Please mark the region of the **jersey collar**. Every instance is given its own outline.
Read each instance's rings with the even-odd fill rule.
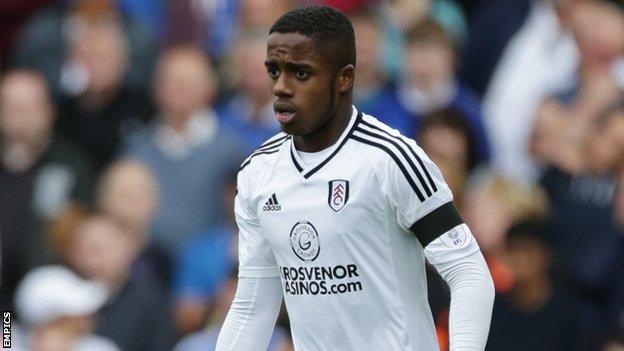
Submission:
[[[307,179],[322,168],[326,164],[337,154],[349,138],[361,118],[361,113],[352,105],[352,115],[347,126],[340,137],[337,142],[330,146],[331,150],[327,157],[316,163],[308,165],[305,164],[301,159],[295,148],[293,138],[290,138],[290,153],[293,164],[299,173],[306,179]]]

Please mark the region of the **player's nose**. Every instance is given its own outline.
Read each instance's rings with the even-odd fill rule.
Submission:
[[[288,80],[285,74],[281,74],[277,79],[274,84],[273,87],[273,94],[278,97],[289,97],[293,95],[292,87],[288,84]]]

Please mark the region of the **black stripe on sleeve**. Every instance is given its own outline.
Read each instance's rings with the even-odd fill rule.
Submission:
[[[429,243],[448,231],[464,222],[461,216],[452,202],[448,202],[429,213],[412,225],[410,229],[412,232],[418,239],[423,247],[426,247]]]
[[[246,166],[250,164],[253,157],[263,154],[270,154],[275,153],[279,151],[279,148],[271,151],[269,151],[259,152],[255,153],[245,162],[241,165],[240,170],[244,169]]]
[[[279,147],[284,144],[287,140],[289,136],[284,137],[286,138],[280,138],[279,142],[277,143],[270,143],[274,145],[267,145],[255,150],[252,154],[255,154],[264,151],[269,151]]]
[[[288,138],[289,136],[290,135],[286,135],[275,139],[271,141],[265,142],[265,143],[261,145],[259,149],[264,148],[273,144],[278,143],[278,142]]]
[[[358,127],[356,130],[361,133],[377,139],[383,140],[393,145],[401,154],[407,162],[410,167],[416,175],[420,183],[429,198],[432,194],[432,193],[423,177],[421,173],[412,161],[405,151],[397,142],[392,139],[363,129]]]
[[[412,178],[408,172],[395,154],[389,149],[383,145],[370,140],[365,139],[354,134],[350,137],[355,140],[371,146],[376,147],[386,152],[396,163],[421,202],[425,202],[425,198],[414,182]]]
[[[261,148],[256,150],[249,156],[247,158],[240,167],[240,170],[244,169],[246,166],[250,164],[253,157],[264,154],[271,154],[279,151],[281,146],[287,141],[290,136],[288,135],[277,140],[275,140],[280,142],[277,145],[265,146]],[[271,144],[273,143],[272,141]]]
[[[382,132],[391,137],[399,141],[406,146],[411,153],[416,159],[419,164],[423,170],[434,192],[437,192],[437,187],[430,174],[423,162],[411,145],[404,140],[404,137],[393,135],[377,126],[362,120],[362,124]]]

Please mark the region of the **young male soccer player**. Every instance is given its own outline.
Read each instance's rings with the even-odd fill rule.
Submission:
[[[234,301],[219,336],[217,350],[265,350],[284,296],[290,319],[295,349],[300,351],[333,350],[410,350],[429,351],[438,349],[435,330],[427,300],[425,258],[436,267],[451,288],[450,336],[451,350],[483,350],[488,333],[494,294],[493,283],[477,244],[452,203],[452,195],[439,170],[414,142],[352,106],[352,91],[355,74],[355,47],[352,24],[342,13],[328,7],[313,6],[296,9],[282,16],[270,30],[266,65],[275,99],[274,109],[284,132],[270,139],[244,161],[239,174],[235,209],[239,230],[239,283]]]

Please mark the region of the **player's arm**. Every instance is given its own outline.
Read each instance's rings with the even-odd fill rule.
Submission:
[[[410,146],[404,149],[411,162],[404,158],[385,164],[384,189],[392,205],[396,208],[398,222],[403,228],[412,232],[418,239],[424,249],[425,258],[434,266],[449,285],[451,292],[450,321],[450,351],[484,350],[487,339],[494,298],[494,288],[491,276],[475,239],[453,204],[453,197],[438,168],[412,140],[404,140]]]
[[[272,336],[282,299],[281,282],[279,277],[262,278],[240,277],[235,297],[219,335],[216,348],[217,351],[239,351],[266,350]]]
[[[245,351],[266,350],[271,338],[283,296],[281,282],[279,277],[274,255],[261,229],[255,210],[248,205],[245,196],[247,188],[243,178],[239,173],[238,192],[235,202],[235,208],[236,218],[239,230],[239,280],[236,294],[218,338],[216,351]]]
[[[494,286],[489,270],[477,243],[472,234],[455,209],[451,201],[435,210],[413,225],[414,234],[425,233],[428,239],[419,238],[424,247],[424,254],[427,259],[437,270],[450,287],[451,299],[449,319],[449,342],[451,351],[484,350],[487,341],[494,298]],[[428,231],[422,231],[429,225]],[[437,237],[429,242],[433,237]]]

